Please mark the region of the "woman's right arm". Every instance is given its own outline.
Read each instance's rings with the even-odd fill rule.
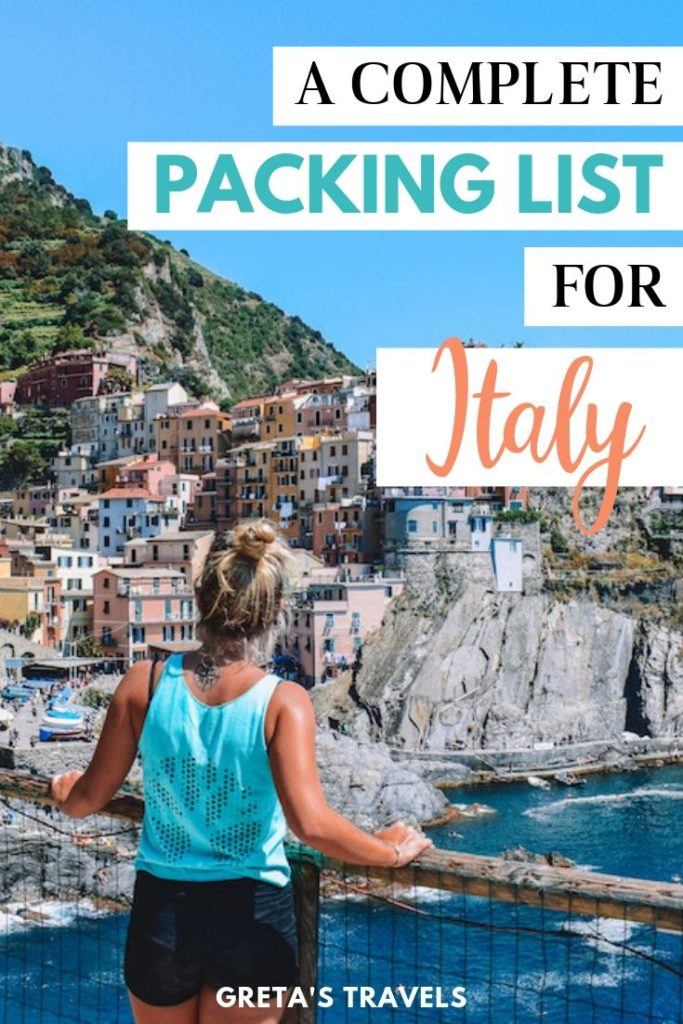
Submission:
[[[315,750],[316,723],[312,704],[306,691],[298,684],[284,682],[278,687],[274,721],[265,725],[272,725],[269,752],[275,784],[289,826],[301,841],[327,855],[347,863],[368,866],[401,866],[410,862],[434,844],[417,830],[400,823],[375,835],[364,832],[330,807],[325,798],[319,778]]]

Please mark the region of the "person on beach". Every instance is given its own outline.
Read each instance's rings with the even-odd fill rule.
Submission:
[[[289,989],[297,980],[297,940],[290,872],[284,849],[286,826],[304,843],[325,854],[354,865],[397,867],[408,863],[433,844],[416,829],[399,823],[373,835],[358,828],[327,805],[319,779],[315,754],[315,719],[309,695],[300,685],[263,672],[256,651],[275,632],[283,607],[288,549],[267,520],[241,522],[232,533],[216,535],[196,588],[201,646],[195,653],[171,655],[161,668],[152,662],[135,662],[116,689],[93,759],[85,773],[71,771],[53,777],[52,796],[59,809],[75,818],[101,811],[123,783],[139,750],[142,762],[145,809],[125,957],[125,976],[136,1024],[205,1024],[243,1022],[258,1024],[279,1021],[283,1012],[272,999],[270,1007],[221,1008],[215,997],[218,988]]]

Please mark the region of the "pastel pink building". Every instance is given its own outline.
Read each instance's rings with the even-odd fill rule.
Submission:
[[[346,407],[345,397],[339,391],[329,394],[309,394],[295,400],[296,433],[300,435],[305,434],[313,434],[326,430],[345,430],[347,426]]]
[[[9,415],[15,410],[15,397],[17,385],[16,380],[0,381],[0,414]]]
[[[348,581],[312,583],[298,596],[292,616],[288,648],[299,665],[299,680],[307,686],[311,686],[352,667],[356,661],[364,639],[380,626],[388,603],[403,591],[404,583],[400,577],[387,578],[380,576],[371,575]]]
[[[162,494],[162,483],[165,479],[176,475],[176,468],[173,462],[160,459],[157,453],[143,455],[137,460],[129,462],[118,470],[116,485],[138,487],[155,495]]]
[[[124,668],[135,661],[147,658],[151,646],[163,645],[165,650],[183,649],[194,639],[195,623],[194,591],[181,571],[172,568],[124,566],[120,568],[105,568],[93,575],[93,631],[96,642],[101,646],[105,654]]]

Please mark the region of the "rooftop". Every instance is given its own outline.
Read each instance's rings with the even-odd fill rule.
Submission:
[[[137,579],[171,578],[185,579],[184,575],[180,570],[167,568],[160,568],[156,565],[148,567],[138,568],[131,567],[119,568],[109,567],[100,570],[93,575],[97,576],[104,572],[111,574],[119,578],[130,579],[128,578]]]
[[[143,488],[127,487],[114,487],[97,496],[100,499],[112,500],[119,499],[130,499],[135,498],[153,501],[163,503],[165,499]]]

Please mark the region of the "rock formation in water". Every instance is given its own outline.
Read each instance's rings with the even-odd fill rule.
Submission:
[[[563,743],[620,738],[624,732],[653,737],[683,737],[683,633],[668,620],[606,605],[587,592],[560,598],[547,588],[541,573],[541,552],[529,529],[525,549],[525,592],[517,594],[497,593],[484,555],[423,550],[405,555],[406,591],[389,609],[381,629],[364,644],[361,667],[352,683],[348,676],[318,688],[314,696],[319,716],[358,738],[381,740],[407,751],[443,752],[464,749],[514,749],[550,742]]]

